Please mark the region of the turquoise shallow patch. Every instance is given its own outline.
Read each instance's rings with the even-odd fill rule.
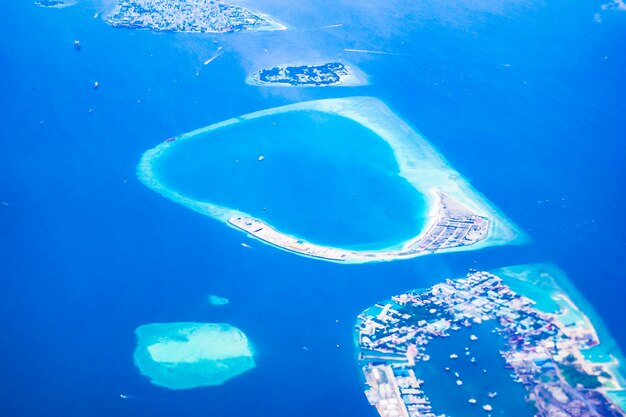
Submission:
[[[210,305],[217,306],[221,306],[229,304],[229,300],[227,298],[218,296],[216,295],[208,295],[207,299]]]
[[[182,322],[180,323],[157,323],[140,326],[136,329],[137,345],[134,355],[134,361],[141,373],[149,378],[153,384],[172,389],[188,389],[203,386],[220,385],[229,379],[255,367],[252,350],[244,333],[232,325],[224,324]]]

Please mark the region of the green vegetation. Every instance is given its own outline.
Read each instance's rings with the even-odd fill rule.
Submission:
[[[569,364],[559,364],[559,369],[565,379],[572,387],[576,387],[579,384],[585,388],[589,389],[593,389],[598,388],[602,386],[597,376],[588,374],[579,369],[575,365]]]

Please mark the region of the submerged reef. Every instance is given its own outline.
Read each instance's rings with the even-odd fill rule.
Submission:
[[[203,386],[220,385],[229,379],[255,367],[252,350],[245,334],[230,324],[182,322],[178,323],[154,323],[141,326],[136,329],[137,344],[133,359],[141,373],[149,378],[153,384],[172,389],[187,389]]]
[[[209,304],[210,304],[214,306],[220,306],[229,304],[229,300],[226,298],[215,295],[210,295],[207,297]]]

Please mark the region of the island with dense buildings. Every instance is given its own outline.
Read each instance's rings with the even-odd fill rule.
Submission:
[[[268,16],[258,12],[220,0],[120,0],[105,20],[115,27],[142,29],[157,31],[219,33],[227,32],[284,30],[286,27],[276,22]]]
[[[251,75],[246,81],[251,85],[272,86],[313,87],[340,86],[349,86],[362,85],[366,84],[363,76],[356,70],[339,62],[332,62],[316,65],[293,65],[277,66],[267,69],[263,69]]]
[[[515,279],[510,276],[505,278],[486,272],[471,270],[464,279],[449,279],[426,290],[406,292],[379,303],[359,315],[356,326],[356,339],[359,362],[365,377],[366,396],[371,405],[375,406],[382,417],[402,416],[407,417],[435,417],[443,412],[434,408],[428,395],[429,391],[437,388],[437,381],[420,378],[420,370],[430,358],[429,344],[467,328],[472,329],[478,326],[492,326],[504,343],[500,352],[515,381],[524,387],[530,413],[539,416],[624,416],[623,402],[624,380],[619,367],[618,352],[610,355],[610,361],[597,361],[585,353],[599,347],[600,339],[589,319],[581,312],[573,301],[556,286],[548,296],[561,307],[556,311],[546,312],[536,307],[542,304],[514,291],[506,282]],[[486,412],[503,413],[486,402],[479,404],[475,398],[468,398],[467,407],[481,407]],[[602,337],[603,344],[610,344],[612,339],[607,334]],[[451,361],[461,361],[460,355],[450,354]],[[455,371],[459,387],[464,384]],[[451,372],[447,366],[441,373]],[[469,340],[478,340],[473,334]]]
[[[379,100],[369,97],[352,97],[298,103],[247,114],[168,139],[143,154],[137,170],[139,179],[148,187],[168,198],[202,214],[215,218],[263,242],[298,255],[335,262],[358,263],[406,259],[433,253],[478,249],[487,246],[525,243],[527,239],[525,233],[519,229],[463,178],[427,140],[416,132]],[[424,218],[424,227],[411,238],[373,250],[361,250],[321,245],[276,229],[261,218],[256,217],[237,209],[221,206],[205,200],[201,201],[190,197],[162,182],[156,168],[162,157],[167,157],[168,151],[188,141],[208,140],[207,134],[254,119],[299,111],[318,112],[322,115],[333,115],[347,118],[374,132],[391,147],[399,169],[398,175],[404,178],[426,201],[426,212],[415,214]],[[363,227],[376,227],[370,223]]]

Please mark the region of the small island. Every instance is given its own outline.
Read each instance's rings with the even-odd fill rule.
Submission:
[[[215,33],[250,31],[262,31],[283,30],[287,28],[276,22],[269,17],[261,13],[252,11],[246,8],[218,0],[120,0],[105,20],[114,27],[141,29],[157,31],[186,32]]]
[[[253,85],[274,86],[310,87],[343,86],[349,86],[362,85],[366,84],[363,77],[350,67],[338,62],[334,62],[317,65],[283,66],[278,66],[268,69],[263,69],[253,74],[247,79],[247,83]]]
[[[42,7],[51,8],[63,8],[71,6],[77,3],[73,0],[36,0],[35,4]]]
[[[473,355],[480,350],[482,337],[498,335],[503,345],[499,352],[514,382],[523,385],[528,409],[526,415],[595,416],[623,416],[624,379],[619,367],[621,355],[598,319],[596,328],[602,329],[601,336],[571,297],[580,298],[579,294],[565,293],[555,277],[562,275],[555,267],[526,265],[497,271],[503,276],[472,270],[462,279],[449,279],[428,289],[404,293],[378,303],[358,316],[356,328],[356,339],[360,362],[366,381],[366,397],[382,416],[433,417],[442,413],[431,401],[447,376],[455,375],[457,390],[463,390],[462,370],[480,369],[481,363]],[[435,343],[440,351],[448,339],[461,332],[473,332],[467,339],[465,350],[460,349],[446,357],[445,368],[426,370],[432,355],[439,353],[428,348]],[[479,407],[485,411],[504,412],[495,405],[495,397],[499,394],[495,390],[466,398],[467,414]],[[526,289],[537,298],[537,302],[512,289]],[[438,408],[445,407],[447,393],[439,398]],[[601,348],[612,349],[612,353],[589,354]],[[511,398],[502,398],[504,407]],[[482,382],[473,387],[485,389]],[[479,329],[487,332],[477,336]]]
[[[171,389],[187,389],[203,386],[219,385],[232,378],[255,367],[252,351],[246,335],[234,326],[227,324],[181,322],[183,323],[155,323],[141,326],[136,329],[137,345],[134,355],[134,361],[141,373],[149,378],[153,384]]]

